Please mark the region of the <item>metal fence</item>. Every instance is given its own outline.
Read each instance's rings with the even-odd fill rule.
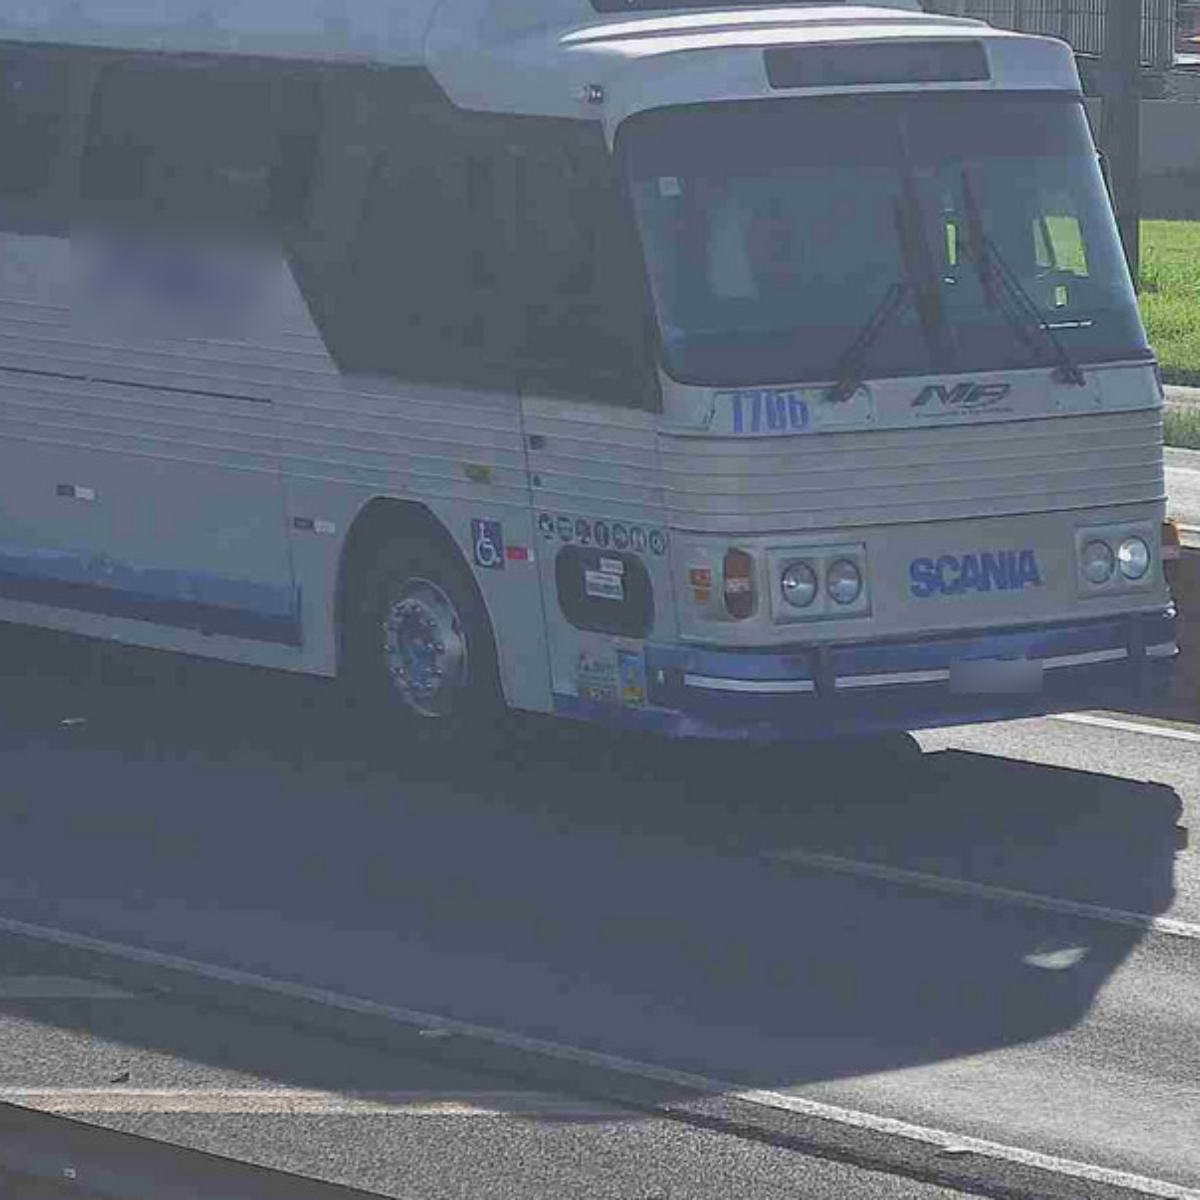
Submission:
[[[926,0],[925,7],[932,11],[981,19],[997,26],[1058,37],[1070,43],[1077,53],[1100,55],[1104,49],[1106,0]],[[1176,28],[1177,0],[1143,0],[1142,56],[1144,64],[1159,68],[1169,68],[1174,61]],[[1122,0],[1134,4],[1137,0]]]

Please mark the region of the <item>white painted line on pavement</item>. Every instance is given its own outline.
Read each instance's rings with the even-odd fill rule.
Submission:
[[[51,976],[13,976],[0,978],[0,999],[20,999],[43,1000],[68,999],[118,1000],[129,1000],[138,998],[134,993],[116,988],[98,980]]]
[[[1200,926],[1182,921],[1008,888],[877,863],[843,858],[839,856],[801,850],[789,850],[768,853],[765,858],[774,861],[960,895],[969,895],[980,899],[1048,911],[1095,921],[1133,927],[1188,940],[1200,941]]]
[[[1029,965],[1045,970],[1067,970],[1077,965],[1087,957],[1090,948],[1083,946],[1070,946],[1046,950],[1035,951],[1023,957],[1023,961]]]
[[[1153,736],[1168,740],[1175,740],[1200,745],[1200,730],[1190,730],[1082,713],[1062,713],[1051,715],[1049,719],[1056,721]]]
[[[369,1016],[424,1031],[433,1030],[519,1051],[750,1104],[931,1147],[946,1154],[972,1154],[982,1158],[1116,1187],[1165,1200],[1200,1200],[1200,1191],[1165,1181],[823,1103],[777,1090],[745,1089],[738,1084],[610,1054],[579,1048],[295,983],[0,916],[0,932],[61,945],[248,988],[279,997],[312,1003],[342,1012]]]
[[[0,1104],[12,1104],[52,1113],[67,1114],[136,1113],[140,1114],[339,1115],[355,1116],[383,1114],[410,1117],[491,1117],[604,1118],[629,1120],[630,1110],[540,1093],[499,1092],[466,1094],[440,1098],[427,1093],[391,1092],[353,1094],[286,1088],[202,1089],[72,1088],[0,1088]]]

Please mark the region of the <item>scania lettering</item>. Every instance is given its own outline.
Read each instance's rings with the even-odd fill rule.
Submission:
[[[920,600],[939,594],[948,596],[961,595],[967,592],[979,592],[1020,590],[1028,586],[1041,587],[1044,582],[1033,550],[1007,550],[996,552],[969,553],[958,557],[951,555],[915,559],[910,565],[911,593]]]
[[[0,43],[0,599],[0,620],[297,672],[341,677],[398,729],[483,738],[507,707],[679,736],[802,739],[1099,706],[1166,683],[1175,653],[1173,610],[1162,567],[1161,393],[1067,45],[925,11],[917,0],[862,3],[636,0],[340,0],[338,21],[314,21],[310,4],[199,0],[180,5],[77,0],[9,6]],[[954,665],[1019,660],[1041,689],[982,686],[994,673]]]

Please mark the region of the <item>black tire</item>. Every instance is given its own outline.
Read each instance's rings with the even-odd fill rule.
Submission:
[[[455,549],[429,533],[414,530],[382,545],[351,585],[346,598],[344,637],[346,682],[361,714],[389,730],[423,742],[442,743],[471,739],[474,743],[491,745],[500,732],[505,712],[494,639],[488,615],[470,572]]]

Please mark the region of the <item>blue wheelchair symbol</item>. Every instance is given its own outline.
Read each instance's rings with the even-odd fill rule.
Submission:
[[[476,565],[484,569],[504,569],[505,554],[501,522],[477,518],[472,520],[472,536],[473,558]]]

